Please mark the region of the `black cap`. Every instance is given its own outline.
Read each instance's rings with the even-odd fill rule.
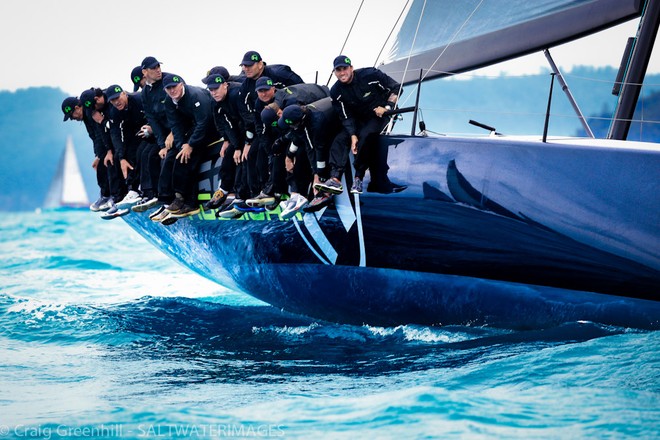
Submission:
[[[208,90],[209,89],[216,89],[220,87],[220,85],[226,82],[225,78],[222,75],[218,74],[211,74],[206,78],[204,78],[208,80],[206,82]]]
[[[263,76],[258,79],[257,80],[255,84],[255,91],[263,90],[267,90],[274,86],[273,81],[268,77]]]
[[[108,102],[120,96],[120,95],[123,91],[122,87],[118,85],[115,84],[108,87],[105,92],[106,97]]]
[[[149,57],[144,58],[141,64],[141,68],[144,69],[151,69],[155,68],[161,64],[163,64],[154,57],[150,56],[147,56]]]
[[[169,73],[168,73],[164,75],[163,80],[163,87],[165,88],[169,87],[174,86],[181,83],[185,84],[185,82],[181,76],[177,75]]]
[[[80,100],[76,97],[68,97],[63,100],[61,107],[64,117],[63,121],[67,121],[67,120],[71,119],[73,111],[76,106],[81,106]]]
[[[263,61],[261,56],[258,52],[254,51],[249,51],[247,52],[246,52],[240,65],[242,65],[251,66],[257,62],[262,61]]]
[[[85,90],[81,93],[80,98],[83,108],[90,109],[94,109],[95,103],[95,99],[96,93],[94,88],[93,88]]]
[[[334,59],[333,64],[333,69],[335,69],[338,67],[345,67],[352,66],[351,59],[344,55],[339,55]]]
[[[278,127],[278,120],[277,113],[274,109],[267,105],[262,111],[260,115],[262,121],[265,126],[272,127]]]
[[[143,78],[142,67],[143,66],[136,66],[131,72],[131,80],[134,85],[134,87],[133,91],[136,92],[140,87],[140,83]]]
[[[208,80],[211,75],[221,75],[224,79],[226,81],[228,80],[230,75],[228,70],[225,67],[221,66],[215,66],[208,71],[206,75],[202,80],[203,84],[208,84]]]
[[[298,104],[293,104],[288,106],[284,109],[280,118],[278,122],[278,125],[281,129],[286,130],[290,129],[292,125],[296,125],[302,121],[304,114],[302,109]]]

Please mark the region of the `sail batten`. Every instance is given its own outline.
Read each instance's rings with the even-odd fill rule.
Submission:
[[[410,8],[385,62],[380,68],[391,76],[406,83],[415,81],[423,69],[425,79],[471,70],[524,55],[570,41],[627,21],[641,15],[643,0],[539,0],[531,2],[527,0],[465,0],[458,2],[451,0],[438,0],[430,1],[416,0]],[[423,8],[424,16],[419,20]]]

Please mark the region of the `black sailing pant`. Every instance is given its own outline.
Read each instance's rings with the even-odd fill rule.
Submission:
[[[187,162],[182,163],[180,158],[174,160],[174,164],[172,174],[172,186],[175,193],[181,194],[184,200],[186,205],[194,206],[198,203],[197,198],[199,190],[198,177],[199,166],[203,157],[203,147],[192,148],[192,152]],[[176,150],[177,154],[181,150]]]
[[[220,187],[225,191],[229,193],[236,193],[236,181],[237,167],[233,157],[236,150],[235,145],[229,144],[220,163],[219,171]]]
[[[97,176],[97,184],[99,185],[102,197],[113,197],[114,201],[118,202],[123,198],[126,193],[126,186],[121,171],[119,162],[115,157],[114,164],[106,167],[103,163],[103,160],[100,160],[97,166],[96,172]]]
[[[358,127],[358,142],[357,146],[358,152],[354,159],[355,177],[363,179],[368,168],[371,174],[370,190],[376,191],[391,192],[392,185],[387,175],[389,168],[387,161],[389,146],[380,144],[379,135],[383,129],[389,122],[388,118],[372,117],[362,125]],[[348,162],[348,154],[351,144],[350,135],[343,129],[333,142],[330,155],[331,176],[340,179]]]
[[[128,161],[133,168],[133,170],[128,170],[125,181],[128,190],[138,191],[140,184],[140,155],[143,148],[143,142],[136,144],[127,144],[124,159]],[[121,164],[120,166],[120,173],[121,171]]]
[[[311,194],[311,185],[313,178],[312,168],[309,162],[309,158],[307,153],[304,148],[299,148],[295,154],[295,165],[292,172],[287,172],[287,182],[290,188],[291,192],[296,192],[308,198]],[[285,157],[285,153],[280,156]]]
[[[166,157],[162,160],[158,182],[158,199],[167,205],[173,201],[175,196],[172,181],[173,171],[175,159],[177,153],[176,149],[172,148],[167,151]]]
[[[139,155],[138,158],[140,177],[140,185],[143,196],[150,198],[157,196],[159,178],[161,166],[161,160],[158,154],[159,150],[160,150],[157,144],[153,142],[143,142],[140,149],[138,151]]]

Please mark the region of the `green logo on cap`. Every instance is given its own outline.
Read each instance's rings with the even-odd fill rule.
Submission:
[[[173,82],[180,82],[180,78],[178,76],[174,76],[172,79]]]
[[[121,87],[117,86],[114,88],[114,92],[119,93],[123,92],[122,91]]]
[[[283,121],[288,125],[293,125],[294,122],[291,120],[287,118]]]
[[[141,77],[136,75],[136,76],[133,77],[133,80],[135,84],[139,83],[141,81]]]
[[[273,127],[277,127],[278,125],[278,124],[277,120],[276,120],[272,122],[271,125]]]
[[[65,106],[64,111],[66,113],[70,113],[72,110],[73,109],[69,106]]]
[[[223,81],[223,77],[219,76],[215,78],[214,82],[217,83],[222,83]]]
[[[255,61],[259,61],[260,57],[258,56],[260,55],[255,54],[251,55],[251,60]]]
[[[347,56],[344,60],[345,63],[351,65],[351,61]]]
[[[88,108],[92,106],[92,101],[88,100],[87,100],[84,102],[84,106]]]
[[[273,85],[272,79],[271,81],[270,79],[266,81],[266,84],[270,86],[274,86]]]

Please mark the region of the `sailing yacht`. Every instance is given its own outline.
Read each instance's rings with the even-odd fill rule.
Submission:
[[[65,148],[59,161],[55,176],[52,181],[44,203],[44,208],[48,209],[67,208],[89,208],[89,202],[87,194],[71,136],[67,136]]]
[[[635,18],[641,18],[638,34],[628,50],[617,110],[607,139],[554,137],[538,134],[525,137],[501,136],[493,129],[484,137],[434,136],[416,131],[419,103],[397,111],[414,115],[410,134],[381,135],[379,147],[388,151],[389,178],[409,187],[399,194],[341,194],[334,197],[334,205],[283,221],[276,211],[245,214],[237,221],[219,218],[210,210],[166,226],[151,221],[146,213],[132,213],[123,219],[151,243],[186,266],[223,286],[238,289],[284,310],[330,321],[358,324],[391,325],[414,323],[430,325],[468,324],[516,328],[540,328],[578,320],[644,328],[660,328],[660,145],[625,140],[660,20],[660,0],[464,0],[412,1],[387,62],[379,68],[420,92],[424,80],[473,69],[561,44]],[[219,161],[217,155],[204,164],[199,181],[201,203],[210,198]]]

